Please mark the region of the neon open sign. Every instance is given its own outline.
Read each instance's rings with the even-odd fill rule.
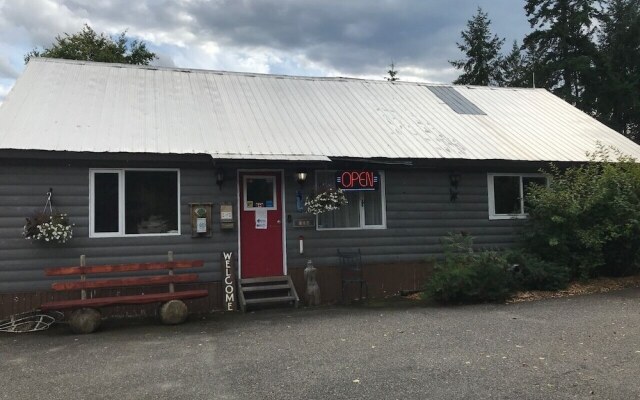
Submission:
[[[378,173],[373,171],[353,170],[346,170],[344,171],[338,171],[335,176],[336,182],[336,187],[344,191],[373,191],[378,190],[379,186],[380,178]]]

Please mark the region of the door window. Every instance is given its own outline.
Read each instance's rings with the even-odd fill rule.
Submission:
[[[276,197],[276,190],[275,177],[271,176],[244,176],[244,198],[243,200],[244,210],[264,209],[273,210],[277,210]]]

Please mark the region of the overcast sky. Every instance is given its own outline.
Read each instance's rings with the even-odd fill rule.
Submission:
[[[391,61],[395,61],[401,79],[445,83],[451,82],[458,74],[446,61],[462,57],[455,45],[467,21],[480,5],[490,15],[493,32],[506,39],[505,48],[510,48],[513,39],[520,40],[530,30],[523,9],[525,0],[216,0],[0,0],[0,103],[24,68],[23,55],[35,47],[48,46],[57,34],[78,32],[86,22],[97,31],[115,34],[127,29],[129,37],[143,39],[160,57],[156,64],[168,66],[297,75],[362,77],[382,80]]]

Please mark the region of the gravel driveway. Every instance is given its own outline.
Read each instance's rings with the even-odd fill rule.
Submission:
[[[414,399],[485,399],[631,399],[640,398],[640,289],[629,289],[611,293],[517,304],[450,307],[332,308],[260,311],[256,313],[217,315],[176,327],[161,326],[152,321],[112,321],[96,334],[81,336],[73,335],[63,327],[40,333],[16,335],[0,334],[0,398],[13,399]]]

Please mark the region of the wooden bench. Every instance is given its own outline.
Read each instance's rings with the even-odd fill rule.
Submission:
[[[175,291],[175,283],[192,283],[198,281],[198,275],[193,273],[176,275],[173,270],[189,268],[203,267],[204,260],[187,260],[173,261],[173,254],[169,251],[167,262],[155,262],[126,264],[86,266],[86,260],[84,255],[80,257],[80,265],[45,269],[45,275],[50,276],[79,276],[80,280],[57,282],[52,284],[52,289],[56,291],[69,291],[80,290],[80,299],[53,301],[45,303],[40,306],[43,311],[52,310],[74,310],[69,317],[69,323],[73,331],[77,333],[90,333],[97,329],[101,320],[101,314],[97,308],[120,305],[162,303],[160,310],[160,318],[164,324],[177,324],[182,322],[186,319],[188,312],[186,304],[180,300],[198,298],[208,296],[208,290],[197,290]],[[107,288],[120,288],[136,286],[156,286],[167,285],[168,292],[146,294],[100,297],[87,297],[87,290]],[[162,275],[113,278],[87,279],[87,275],[149,271],[168,270],[168,274]]]

